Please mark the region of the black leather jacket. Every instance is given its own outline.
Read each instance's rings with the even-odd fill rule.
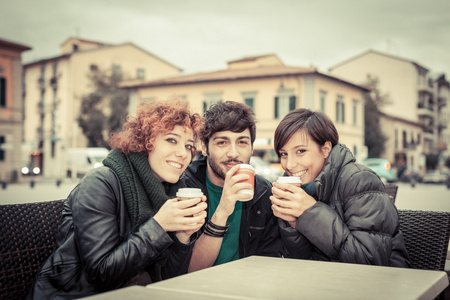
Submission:
[[[144,282],[148,283],[175,276],[186,272],[193,246],[193,241],[188,245],[182,244],[171,233],[167,233],[153,218],[148,219],[137,231],[133,232],[118,177],[112,170],[106,167],[100,167],[89,172],[74,189],[65,201],[62,224],[57,239],[57,248],[44,264],[38,274],[27,299],[73,299],[123,287],[145,278]],[[166,248],[169,254],[164,257],[158,257]]]
[[[243,202],[239,240],[239,257],[242,258],[253,255],[269,256],[274,257],[281,257],[282,253],[282,244],[276,217],[273,215],[270,199],[272,184],[267,180],[257,175],[255,177],[255,197],[249,201]],[[202,157],[192,162],[186,171],[185,179],[187,186],[202,189],[203,193],[208,197],[206,185],[206,158]]]
[[[399,229],[399,218],[397,210],[393,202],[385,192],[384,185],[374,172],[365,166],[357,164],[349,149],[343,145],[337,144],[331,151],[324,168],[315,180],[316,196],[317,203],[303,213],[297,220],[295,230],[280,219],[281,232],[284,241],[297,243],[295,250],[291,249],[287,256],[293,258],[309,259],[385,266],[410,267],[409,258],[404,243],[403,236]]]

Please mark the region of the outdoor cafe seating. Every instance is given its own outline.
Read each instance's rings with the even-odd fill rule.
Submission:
[[[60,224],[63,207],[63,199],[45,202],[7,205],[0,205],[0,299],[23,299],[29,290],[36,274],[42,264],[54,249],[57,230]],[[399,210],[400,220],[400,229],[404,233],[405,243],[412,262],[412,268],[416,269],[444,271],[450,234],[450,212],[421,211],[413,210]],[[440,296],[443,300],[444,292]]]
[[[51,201],[34,203],[3,205],[0,205],[0,299],[6,299],[10,300],[19,299],[24,299],[30,288],[36,274],[45,260],[54,251],[57,231],[60,224],[63,208],[63,200]]]

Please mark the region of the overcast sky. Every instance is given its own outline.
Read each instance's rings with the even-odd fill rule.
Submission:
[[[444,72],[450,77],[450,0],[276,0],[157,0],[0,0],[0,37],[30,46],[32,50],[23,53],[23,63],[59,55],[61,43],[72,36],[109,43],[131,42],[182,69],[185,73],[204,72],[225,69],[228,61],[250,56],[274,53],[288,66],[314,66],[324,73],[331,67],[370,48],[415,61],[435,73]]]

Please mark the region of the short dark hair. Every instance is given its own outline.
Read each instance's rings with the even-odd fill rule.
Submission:
[[[278,156],[280,156],[280,150],[298,130],[304,130],[317,144],[321,146],[325,144],[325,142],[330,141],[333,147],[339,142],[339,135],[336,128],[330,118],[322,112],[318,111],[312,111],[308,109],[300,108],[290,112],[284,117],[275,130],[274,139],[274,147]]]
[[[231,101],[224,102],[211,105],[209,109],[204,114],[203,124],[200,135],[200,138],[205,145],[208,146],[209,140],[214,133],[224,131],[241,132],[248,128],[250,130],[251,142],[253,146],[256,136],[256,126],[255,115],[252,109],[248,106],[242,103]]]

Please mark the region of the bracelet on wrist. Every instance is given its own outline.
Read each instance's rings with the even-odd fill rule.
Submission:
[[[212,228],[218,230],[227,230],[230,224],[227,221],[225,226],[221,226],[213,223],[210,218],[207,223],[207,225],[208,225]]]
[[[224,237],[228,229],[221,231],[214,230],[214,229],[210,227],[208,223],[207,223],[204,229],[204,233],[209,236],[214,237]]]
[[[211,233],[218,235],[225,235],[228,230],[229,229],[222,231],[218,231],[212,228],[207,225],[206,227],[205,225],[205,230],[209,231]]]

